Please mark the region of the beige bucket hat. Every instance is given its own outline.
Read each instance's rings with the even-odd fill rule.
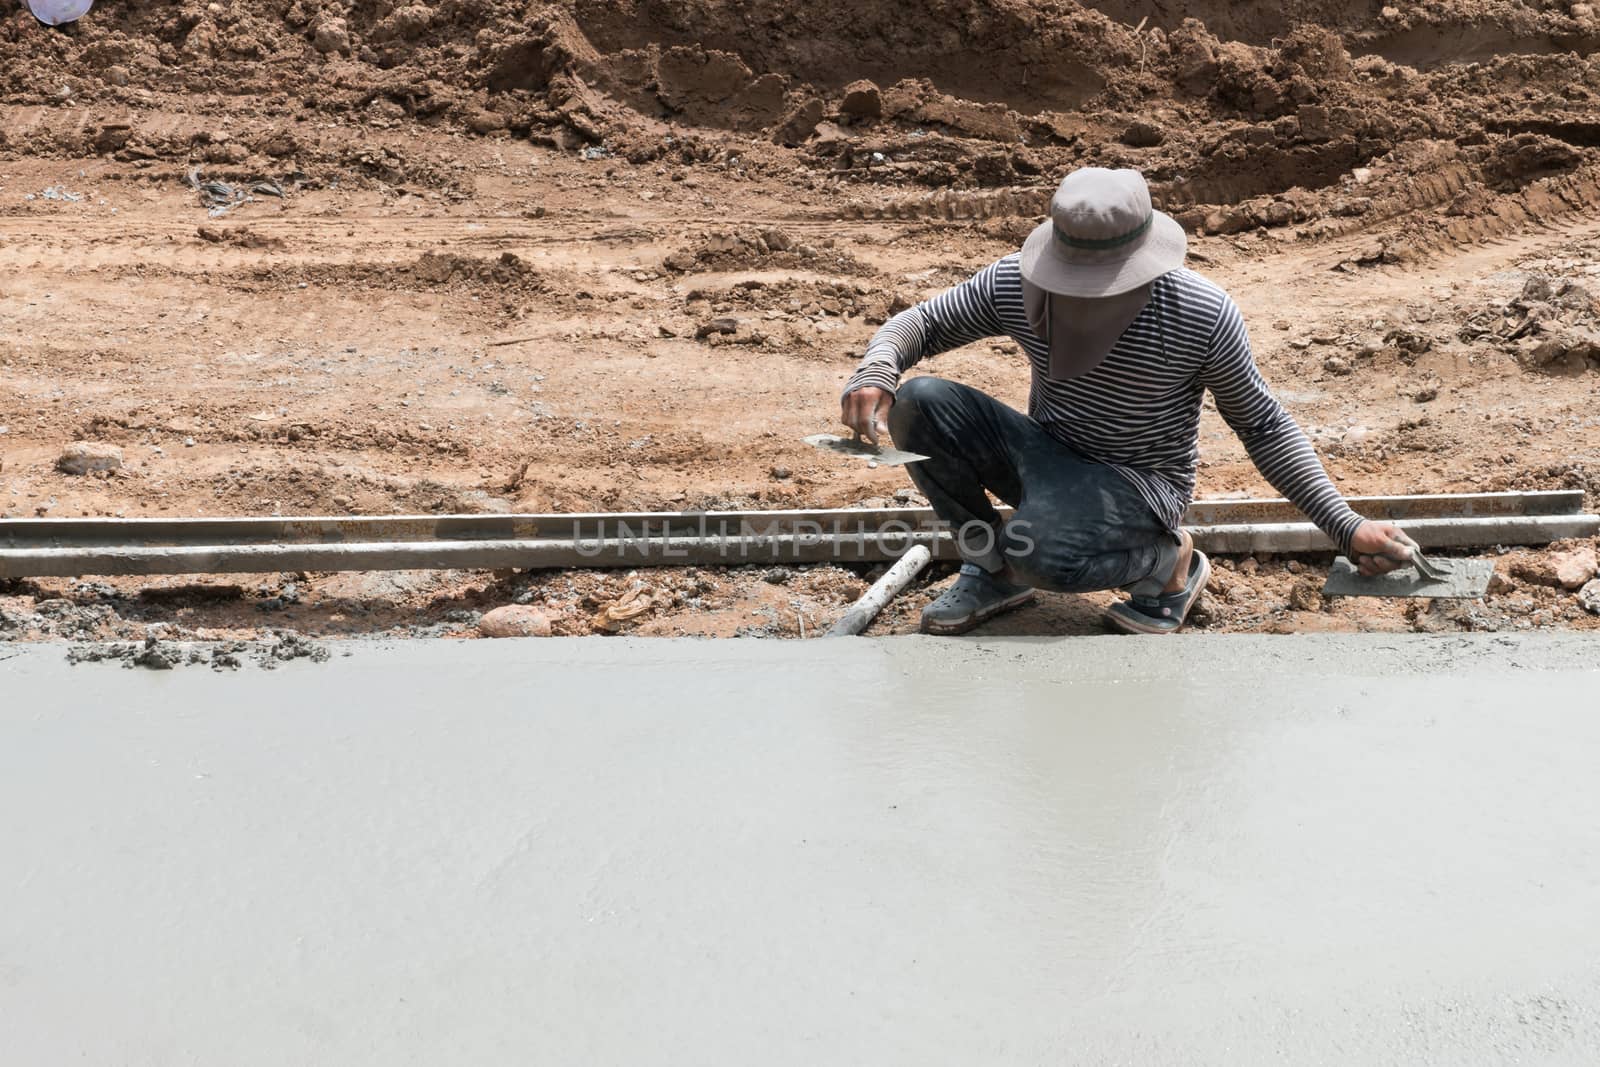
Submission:
[[[1023,244],[1020,266],[1024,279],[1039,288],[1065,297],[1092,298],[1115,296],[1143,287],[1162,275],[1183,266],[1188,241],[1182,227],[1169,216],[1153,208],[1147,183],[1140,172],[1130,169],[1081,168],[1065,177],[1051,200],[1050,219],[1035,229]]]

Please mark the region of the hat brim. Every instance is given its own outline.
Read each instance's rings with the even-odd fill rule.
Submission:
[[[1139,288],[1184,265],[1188,240],[1182,226],[1163,212],[1155,211],[1149,232],[1137,244],[1109,253],[1083,253],[1066,248],[1054,239],[1054,224],[1049,220],[1036,227],[1024,243],[1020,259],[1022,278],[1041,289],[1060,295],[1083,298],[1114,296]]]

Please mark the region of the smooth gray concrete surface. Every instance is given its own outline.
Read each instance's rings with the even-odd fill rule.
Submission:
[[[0,649],[0,1062],[35,1065],[390,1065],[1593,1064],[1600,1059],[1600,649],[1594,639],[1198,639],[431,642],[357,649],[346,659],[227,674],[66,665],[61,646]]]

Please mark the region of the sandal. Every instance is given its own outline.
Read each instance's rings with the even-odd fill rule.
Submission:
[[[1209,561],[1202,551],[1195,549],[1192,553],[1187,580],[1181,591],[1152,597],[1135,595],[1131,600],[1119,603],[1107,611],[1106,620],[1113,626],[1127,633],[1156,635],[1174,633],[1180,629],[1205,588],[1211,573]]]
[[[920,629],[926,634],[951,635],[966,633],[992,617],[1024,605],[1034,600],[1034,591],[1029,587],[1009,583],[970,564],[964,564],[957,582],[923,610]]]

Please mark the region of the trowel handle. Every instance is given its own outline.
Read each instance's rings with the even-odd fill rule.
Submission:
[[[1419,544],[1402,530],[1396,539],[1409,548],[1409,558],[1397,562],[1412,565],[1421,577],[1436,580],[1441,578],[1440,572],[1424,554]]]

